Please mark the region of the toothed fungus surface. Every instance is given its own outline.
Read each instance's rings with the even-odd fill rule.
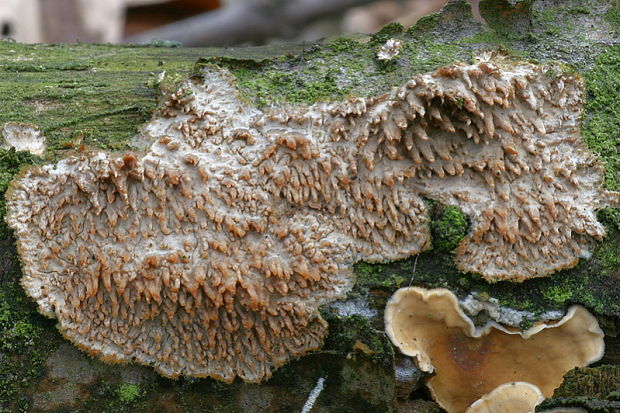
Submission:
[[[605,232],[592,211],[606,202],[615,202],[615,196],[600,189],[601,167],[579,138],[582,81],[571,74],[548,75],[549,67],[498,59],[469,65],[456,64],[413,77],[408,83],[376,98],[351,97],[341,102],[256,109],[241,99],[229,74],[214,67],[204,67],[201,78],[187,79],[135,139],[144,151],[120,154],[97,152],[77,154],[55,164],[25,170],[9,189],[7,222],[14,229],[24,269],[22,284],[44,314],[58,319],[61,331],[76,344],[110,361],[135,361],[152,365],[164,376],[209,376],[228,381],[238,377],[256,383],[270,376],[272,368],[321,345],[327,329],[316,309],[352,288],[349,265],[357,260],[382,261],[403,258],[430,248],[429,222],[423,196],[457,207],[470,216],[473,231],[456,248],[455,263],[462,270],[482,273],[488,280],[517,279],[541,276],[575,264]]]
[[[400,52],[400,49],[403,43],[401,40],[393,39],[388,39],[385,44],[380,47],[377,53],[377,59],[385,61],[386,60],[391,60],[398,56]]]
[[[510,382],[499,386],[472,404],[466,411],[466,413],[534,413],[537,405],[541,403],[545,398],[538,387],[529,383],[523,382]]]
[[[603,333],[594,317],[584,307],[576,305],[569,308],[566,315],[558,321],[538,324],[525,331],[490,322],[481,327],[476,327],[459,306],[456,296],[447,289],[426,289],[415,287],[399,289],[388,302],[385,313],[386,332],[392,341],[404,354],[414,357],[419,368],[424,371],[436,373],[426,383],[436,401],[450,413],[463,413],[475,401],[504,383],[524,381],[538,387],[545,397],[551,397],[554,390],[561,384],[565,373],[577,366],[584,366],[600,359],[604,351]]]
[[[35,155],[41,155],[45,152],[46,146],[46,138],[39,129],[32,125],[28,124],[21,124],[13,122],[8,122],[3,125],[2,130],[3,143],[2,147],[6,149],[15,148],[16,151],[27,151]]]

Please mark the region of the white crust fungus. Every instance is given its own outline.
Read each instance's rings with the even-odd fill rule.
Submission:
[[[545,397],[551,397],[554,391],[562,382],[564,374],[575,367],[588,365],[600,359],[604,352],[604,335],[595,318],[584,307],[576,305],[570,307],[562,319],[547,323],[540,323],[525,331],[503,326],[492,321],[478,329],[460,307],[454,294],[446,289],[426,289],[415,287],[401,288],[391,297],[386,307],[385,316],[386,333],[403,354],[414,357],[419,369],[429,373],[436,372],[426,383],[438,404],[450,413],[462,413],[476,400],[504,383],[523,381],[537,386]]]
[[[484,322],[489,319],[507,326],[518,328],[522,323],[535,320],[544,322],[561,319],[564,315],[563,311],[557,310],[552,310],[537,314],[528,311],[518,310],[508,307],[501,306],[496,298],[490,297],[481,297],[481,294],[474,292],[464,298],[459,300],[459,304],[466,314],[478,323],[478,319]]]
[[[456,64],[419,76],[384,95],[309,106],[256,109],[241,99],[228,74],[215,68],[204,69],[203,78],[186,80],[136,139],[149,144],[144,152],[120,154],[97,152],[72,156],[56,164],[26,169],[9,190],[7,221],[15,232],[24,268],[23,285],[43,313],[58,318],[61,331],[80,346],[111,361],[136,361],[152,365],[163,375],[209,376],[229,381],[237,377],[256,383],[270,376],[272,368],[321,344],[327,329],[316,308],[339,297],[353,285],[349,265],[357,260],[382,261],[403,258],[431,247],[424,196],[459,207],[472,218],[474,232],[459,245],[455,258],[459,269],[482,273],[488,280],[521,279],[543,275],[570,266],[589,254],[592,242],[605,234],[592,211],[602,205],[601,167],[579,138],[582,82],[571,74],[548,75],[546,66],[498,61],[470,65]]]
[[[396,39],[388,39],[379,49],[377,53],[377,59],[383,61],[388,61],[393,59],[399,55],[401,46],[403,45],[403,41]]]

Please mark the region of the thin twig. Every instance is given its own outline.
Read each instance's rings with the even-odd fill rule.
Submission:
[[[413,271],[411,276],[410,281],[408,286],[410,287],[412,284],[414,275],[415,275],[417,264],[419,255],[418,253],[415,257]]]
[[[302,408],[301,413],[309,413],[313,407],[317,400],[324,387],[325,378],[321,377],[317,381],[316,385],[311,391],[307,399]]]

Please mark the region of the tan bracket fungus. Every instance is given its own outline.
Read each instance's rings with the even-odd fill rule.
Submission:
[[[465,413],[534,413],[537,405],[541,403],[545,398],[538,387],[532,384],[524,382],[511,382],[509,383],[504,383],[485,395],[475,402],[467,409]]]
[[[571,306],[563,318],[555,322],[541,323],[525,331],[505,327],[492,321],[478,329],[461,309],[454,294],[450,290],[409,287],[398,290],[388,302],[385,313],[386,332],[392,341],[404,354],[414,357],[421,371],[436,373],[426,383],[436,401],[450,413],[462,413],[478,398],[505,383],[523,381],[537,386],[545,397],[551,397],[555,388],[561,384],[564,374],[576,366],[584,366],[600,359],[604,351],[604,335],[595,318],[582,306]]]
[[[135,139],[146,147],[142,153],[115,154],[96,152],[72,156],[53,165],[27,169],[15,180],[7,195],[7,222],[14,229],[24,269],[23,286],[45,315],[57,318],[62,333],[83,348],[110,361],[137,361],[155,366],[162,375],[209,376],[229,381],[237,377],[256,383],[270,376],[272,368],[321,344],[327,329],[316,308],[341,296],[353,285],[349,264],[359,260],[382,261],[403,258],[431,247],[424,196],[459,207],[472,218],[474,232],[459,245],[455,259],[460,270],[480,272],[489,280],[516,279],[541,276],[575,264],[605,232],[593,211],[618,197],[601,189],[601,166],[578,137],[583,85],[578,77],[545,66],[497,60],[468,65],[459,63],[419,76],[384,95],[309,106],[257,109],[241,99],[229,74],[217,68],[204,68],[202,79],[187,79]]]

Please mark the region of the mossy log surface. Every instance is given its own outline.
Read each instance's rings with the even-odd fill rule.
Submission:
[[[468,1],[452,0],[441,13],[423,18],[417,25],[406,30],[394,23],[372,36],[360,35],[329,39],[311,44],[219,49],[184,48],[162,42],[141,46],[119,45],[24,45],[11,42],[0,42],[0,125],[9,122],[34,124],[48,138],[48,149],[42,157],[0,148],[0,192],[25,164],[52,162],[85,149],[96,148],[111,151],[131,150],[129,141],[151,115],[163,93],[174,90],[176,82],[195,73],[199,65],[214,64],[231,70],[244,97],[257,105],[304,104],[350,96],[371,96],[400,84],[414,74],[430,71],[455,61],[470,62],[476,54],[499,51],[523,60],[560,62],[586,80],[586,103],[582,132],[588,146],[605,162],[605,186],[620,191],[620,8],[609,0],[481,0],[481,13],[488,25],[474,21]],[[581,303],[597,314],[608,337],[606,363],[613,366],[599,370],[610,383],[618,383],[620,311],[620,208],[599,210],[599,219],[607,227],[608,237],[598,245],[591,259],[581,261],[577,267],[543,278],[517,283],[488,283],[475,274],[463,274],[453,267],[450,251],[468,231],[468,220],[457,210],[433,204],[431,228],[436,249],[396,263],[356,264],[357,284],[345,303],[362,307],[369,317],[338,315],[326,308],[323,315],[331,326],[324,350],[285,365],[265,385],[221,384],[212,380],[167,380],[140,366],[107,366],[76,351],[56,332],[53,321],[41,317],[19,286],[20,266],[9,229],[0,222],[0,411],[107,411],[298,412],[319,377],[326,377],[326,389],[312,412],[395,412],[394,352],[382,330],[383,304],[395,289],[408,285],[451,288],[461,298],[473,292],[482,299],[495,299],[503,306],[532,313],[523,324],[535,322],[538,315],[550,310],[564,310],[570,303]],[[596,387],[566,385],[561,392],[562,405],[614,407],[616,393],[604,394]],[[399,56],[388,62],[376,60],[377,49],[390,37],[404,41]],[[4,215],[4,198],[0,200],[0,215]],[[579,373],[572,373],[572,379],[580,383]],[[569,389],[580,388],[571,395]]]

